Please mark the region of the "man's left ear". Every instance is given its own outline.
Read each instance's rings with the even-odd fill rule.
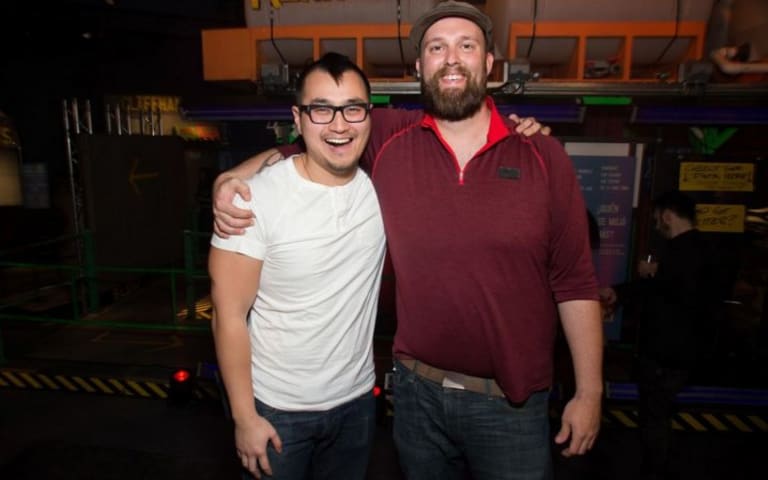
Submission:
[[[302,134],[301,130],[300,119],[301,113],[298,108],[297,106],[292,106],[291,109],[294,121],[294,123],[295,129],[299,136]]]
[[[494,56],[492,52],[488,52],[486,58],[487,73],[489,77],[490,75],[493,67],[494,61]]]

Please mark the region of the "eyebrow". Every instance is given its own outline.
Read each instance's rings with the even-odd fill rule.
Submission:
[[[358,97],[354,97],[348,99],[343,103],[338,106],[341,106],[362,103],[370,103],[366,99]],[[323,98],[313,98],[308,101],[308,104],[323,105],[336,106],[327,99]]]
[[[448,42],[447,38],[443,35],[439,35],[429,39],[425,38],[422,43],[426,45],[433,42]],[[473,36],[469,35],[463,35],[457,39],[460,41],[467,41],[467,40],[479,43],[481,40]]]

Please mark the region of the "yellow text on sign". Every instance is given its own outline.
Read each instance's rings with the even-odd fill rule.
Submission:
[[[132,95],[128,96],[113,97],[109,99],[114,103],[119,103],[121,107],[129,111],[143,111],[152,112],[159,111],[165,113],[174,113],[179,112],[179,108],[181,97],[173,96],[149,95]]]
[[[16,137],[15,132],[9,127],[4,126],[0,126],[0,145],[5,146],[11,146],[9,147],[16,146],[18,143],[15,137]]]
[[[750,163],[725,163],[703,162],[682,162],[680,168],[680,177],[679,190],[684,191],[754,191],[754,165]]]
[[[697,204],[696,208],[697,214],[697,222],[699,230],[710,232],[727,232],[740,233],[744,231],[745,209],[745,205],[721,204]]]

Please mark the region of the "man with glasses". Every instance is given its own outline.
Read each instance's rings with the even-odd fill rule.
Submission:
[[[242,237],[213,237],[209,263],[214,308],[213,329],[218,360],[235,425],[235,447],[244,467],[254,476],[288,480],[315,479],[364,479],[375,427],[374,373],[372,339],[385,246],[382,218],[371,180],[357,166],[370,134],[370,86],[362,71],[344,56],[329,53],[305,69],[299,79],[293,115],[296,128],[305,141],[306,152],[278,163],[248,181],[253,194],[248,202],[239,197],[238,206],[253,211],[257,220]]]

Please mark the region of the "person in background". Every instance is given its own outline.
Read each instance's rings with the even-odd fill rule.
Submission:
[[[696,226],[696,208],[694,200],[677,190],[660,194],[653,202],[653,216],[656,229],[666,241],[666,247],[658,259],[646,258],[638,263],[638,280],[601,290],[601,297],[608,308],[615,308],[617,303],[636,306],[634,310],[640,313],[637,358],[640,428],[643,449],[642,472],[646,479],[666,478],[669,471],[669,456],[672,433],[671,423],[676,396],[683,388],[696,362],[700,347],[707,343],[705,336],[710,329],[710,319],[717,296],[710,246]]]
[[[253,193],[249,202],[238,198],[238,205],[255,213],[256,222],[242,236],[223,238],[214,234],[209,262],[214,312],[213,330],[217,355],[235,426],[235,446],[244,468],[257,477],[291,480],[316,479],[364,479],[375,428],[374,373],[372,340],[385,246],[381,213],[370,179],[357,166],[370,134],[370,86],[362,71],[343,55],[327,54],[302,72],[292,110],[296,127],[307,147],[306,152],[273,166],[247,182]]]
[[[420,75],[424,113],[375,109],[372,135],[362,161],[369,169],[378,195],[396,279],[397,329],[394,341],[394,439],[406,477],[413,480],[462,479],[467,472],[477,479],[541,479],[552,477],[548,403],[556,322],[560,319],[572,355],[576,387],[575,395],[566,405],[555,440],[565,456],[585,454],[593,445],[599,429],[602,394],[602,331],[597,285],[592,267],[584,203],[571,161],[558,141],[538,134],[527,138],[515,132],[516,124],[501,117],[485,88],[493,61],[492,24],[487,15],[468,3],[449,1],[440,3],[417,20],[411,30],[411,42],[419,48],[416,68]],[[255,161],[218,177],[215,187],[215,228],[232,235],[253,220],[229,205],[235,190],[247,195],[237,177],[254,168]]]

